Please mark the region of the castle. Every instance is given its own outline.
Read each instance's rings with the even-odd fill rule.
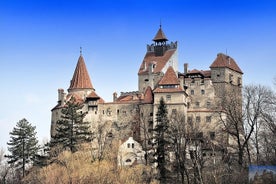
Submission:
[[[233,58],[223,53],[219,53],[211,64],[209,70],[189,70],[187,62],[184,65],[184,72],[178,71],[178,42],[167,43],[168,40],[160,26],[153,40],[154,43],[147,45],[147,50],[138,72],[138,91],[132,92],[122,92],[119,96],[115,91],[112,102],[105,102],[96,92],[91,80],[85,64],[84,57],[80,54],[67,94],[63,89],[58,89],[58,104],[52,109],[51,132],[52,137],[55,133],[56,122],[61,118],[61,110],[67,100],[74,96],[77,101],[83,104],[82,112],[87,113],[85,121],[91,122],[91,126],[95,128],[102,123],[106,126],[107,136],[112,137],[116,137],[121,140],[125,140],[129,137],[132,137],[139,142],[145,141],[145,134],[149,132],[155,125],[155,118],[160,100],[162,97],[167,105],[169,117],[175,114],[182,114],[185,122],[194,124],[198,131],[197,135],[207,137],[211,140],[219,142],[224,141],[228,141],[225,135],[220,134],[222,127],[220,123],[218,115],[214,113],[217,105],[215,101],[220,97],[222,89],[235,87],[241,89],[242,85],[242,77],[243,73]]]

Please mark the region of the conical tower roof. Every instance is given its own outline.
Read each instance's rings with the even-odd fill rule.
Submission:
[[[81,55],[80,54],[77,65],[75,69],[73,77],[71,81],[70,86],[68,90],[69,91],[76,89],[90,89],[94,90],[93,86],[90,79],[89,74],[86,67],[83,56]]]
[[[153,40],[153,41],[158,42],[168,41],[168,40],[165,35],[162,29],[161,24],[160,27]]]

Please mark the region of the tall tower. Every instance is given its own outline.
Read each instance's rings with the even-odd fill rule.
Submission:
[[[163,56],[166,50],[166,41],[168,41],[168,40],[165,35],[162,29],[162,28],[161,24],[160,27],[153,40],[155,42],[154,49],[155,56]]]
[[[235,60],[231,57],[222,53],[219,53],[214,61],[211,65],[210,67],[211,71],[211,78],[215,89],[216,95],[220,97],[224,96],[224,93],[231,89],[233,90],[234,88],[238,89],[240,97],[241,96],[242,78],[243,73],[242,71],[237,64]]]
[[[139,91],[143,93],[147,88],[149,85],[153,90],[157,87],[158,83],[164,75],[168,68],[172,66],[177,75],[178,67],[177,44],[177,42],[171,42],[170,44],[166,44],[168,40],[163,31],[161,25],[160,26],[154,38],[153,39],[154,43],[150,45],[147,45],[147,51],[139,69],[138,74]]]
[[[100,98],[95,92],[95,90],[93,86],[88,72],[85,63],[85,62],[81,52],[71,81],[68,90],[68,94],[65,93],[63,89],[58,89],[58,104],[51,110],[52,112],[51,125],[51,136],[55,136],[55,130],[57,121],[62,118],[61,117],[61,110],[64,106],[67,100],[68,100],[73,96],[78,102],[83,103],[87,102],[88,106],[83,107],[85,111],[89,110],[89,108],[92,110],[96,111],[97,109],[97,103]]]

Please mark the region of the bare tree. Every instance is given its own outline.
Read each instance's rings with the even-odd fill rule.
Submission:
[[[187,135],[186,130],[187,132],[186,126],[185,115],[181,113],[175,113],[171,115],[170,122],[170,129],[173,133],[171,134],[171,138],[173,143],[172,147],[173,153],[175,157],[173,163],[176,173],[177,177],[177,181],[178,181],[183,184],[186,180],[188,184],[190,183],[190,181],[189,174],[187,166],[187,141]]]

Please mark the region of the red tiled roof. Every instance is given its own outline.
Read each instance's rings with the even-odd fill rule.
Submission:
[[[161,27],[161,25],[153,40],[154,41],[168,41],[168,40],[165,35]]]
[[[125,101],[132,101],[133,99],[132,95],[128,95],[124,96],[120,96],[116,101],[118,102],[119,100],[120,102]]]
[[[188,71],[187,75],[192,74],[200,74],[204,76],[205,77],[211,77],[211,71],[209,70],[200,70],[194,69],[190,71]]]
[[[70,93],[72,94],[68,94],[66,97],[66,103],[68,101],[73,97],[74,97],[76,102],[81,104],[82,103],[85,101],[78,95],[74,93]]]
[[[93,89],[93,87],[85,64],[84,59],[82,56],[83,55],[80,55],[77,65],[75,69],[73,77],[70,84],[69,90],[76,89]]]
[[[231,69],[242,74],[243,74],[242,70],[239,67],[233,58],[231,58],[231,57],[221,53],[217,54],[217,57],[210,67],[211,68],[217,68],[226,67]]]
[[[105,102],[101,97],[97,95],[95,91],[92,91],[86,98],[98,99],[98,103],[104,103]]]
[[[153,103],[153,95],[152,90],[150,86],[149,85],[146,89],[145,93],[144,94],[144,98],[143,102],[146,103]]]
[[[172,56],[175,53],[176,49],[171,49],[166,51],[163,56],[155,56],[155,53],[153,52],[147,52],[142,63],[138,72],[139,75],[145,74],[149,72],[150,65],[154,62],[155,66],[152,71],[153,73],[157,73],[161,71],[166,64]]]
[[[203,73],[204,76],[207,77],[211,77],[211,70],[205,70],[200,72]]]
[[[179,85],[179,82],[175,72],[172,66],[170,66],[167,70],[165,74],[162,78],[159,83],[159,85]]]
[[[200,73],[200,71],[196,69],[194,69],[188,72],[190,74],[196,74]]]
[[[94,92],[96,91],[92,91],[86,98],[93,98],[96,99],[94,98],[99,99],[101,98]]]

